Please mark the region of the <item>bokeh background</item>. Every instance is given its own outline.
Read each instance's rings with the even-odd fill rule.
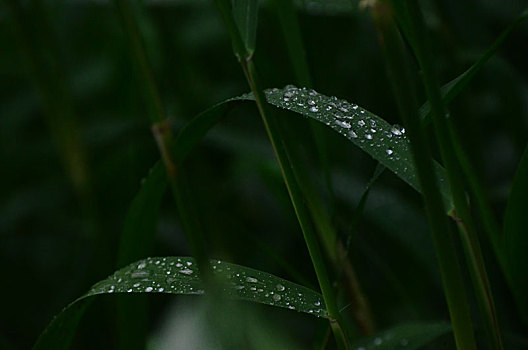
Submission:
[[[114,3],[103,0],[7,0],[0,3],[0,275],[0,349],[29,349],[54,315],[99,280],[114,272],[126,212],[148,171],[159,158],[129,48]],[[308,254],[270,145],[255,107],[250,105],[236,110],[209,133],[192,155],[188,167],[213,256],[295,280],[285,263],[310,284],[317,285]],[[351,257],[380,329],[405,321],[448,319],[426,221],[419,195],[392,174],[385,172],[373,187],[362,221],[353,239]],[[148,0],[136,3],[136,14],[163,103],[176,132],[195,115],[216,103],[248,91],[245,79],[232,52],[230,40],[212,0]],[[450,107],[461,138],[488,191],[496,212],[502,215],[515,169],[526,144],[528,130],[528,27],[525,23],[516,28],[498,52]],[[371,18],[354,1],[298,1],[298,11],[307,58],[317,91],[352,101],[393,123],[399,122]],[[504,0],[422,1],[433,36],[437,71],[441,82],[446,83],[467,69],[527,5],[525,1]],[[346,234],[355,207],[377,164],[371,158],[328,129],[324,134],[329,146],[327,156],[336,198],[330,206],[339,231]],[[191,348],[194,323],[203,309],[196,297],[148,296],[150,348]],[[282,87],[296,81],[275,10],[267,1],[262,1],[255,58],[267,87]],[[82,321],[74,346],[79,349],[109,349],[118,347],[115,298],[103,297],[96,301]],[[315,334],[324,328],[324,322],[308,316],[267,307],[252,306],[274,329],[273,337],[284,337],[303,348],[309,348]],[[164,196],[151,256],[190,255],[171,196]],[[528,348],[528,341],[489,247],[483,241],[505,336],[514,348]],[[306,143],[306,153],[316,155],[306,127],[298,126],[299,142]],[[298,116],[284,112],[284,117],[299,120]],[[314,161],[314,173],[322,177]]]

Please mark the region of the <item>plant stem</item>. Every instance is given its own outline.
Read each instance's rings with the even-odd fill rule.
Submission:
[[[440,193],[438,189],[430,151],[418,114],[416,98],[401,37],[394,22],[392,8],[388,3],[378,2],[372,9],[373,16],[378,28],[381,46],[384,52],[390,77],[400,113],[407,130],[419,180],[432,233],[450,315],[456,343],[459,350],[472,350],[476,348],[472,325],[460,267],[455,252],[455,245],[446,219],[444,215],[444,209]]]
[[[476,230],[472,218],[463,184],[460,175],[462,171],[458,162],[451,140],[457,136],[450,132],[439,86],[436,79],[427,32],[417,1],[409,1],[408,5],[410,30],[417,39],[414,48],[417,59],[422,71],[422,78],[431,107],[435,132],[442,158],[444,162],[456,212],[456,218],[468,261],[475,291],[489,338],[491,348],[499,350],[503,349],[494,302]]]
[[[170,124],[164,113],[160,97],[147,57],[137,24],[134,17],[132,9],[128,0],[115,0],[116,5],[125,31],[128,37],[139,79],[143,88],[143,94],[152,126],[151,128],[166,169],[171,190],[177,206],[184,231],[192,253],[196,259],[200,271],[207,276],[209,269],[203,236],[203,231],[193,207],[192,196],[188,193],[189,189],[183,183],[182,169],[178,169],[172,153],[173,135]]]
[[[268,106],[259,83],[257,72],[251,59],[241,63],[251,89],[255,97],[256,104],[263,121],[277,158],[295,211],[309,252],[329,315],[330,324],[337,342],[340,349],[348,349],[348,344],[341,325],[342,323],[341,318],[332,286],[315,231],[312,224],[309,211],[304,202],[302,190],[295,178],[295,174],[292,167],[291,161],[288,157],[284,144],[279,133],[279,126],[276,120],[272,114],[268,112]]]
[[[233,18],[228,0],[215,0],[231,38],[235,55],[238,59],[249,86],[255,98],[256,104],[267,132],[278,162],[307,246],[326,305],[330,322],[339,349],[348,349],[348,343],[342,328],[342,322],[334,293],[323,257],[310,216],[309,211],[306,207],[301,188],[296,180],[291,161],[288,157],[283,138],[280,134],[279,124],[274,115],[270,113],[256,69],[252,60],[253,52],[248,50],[242,41],[239,30]]]

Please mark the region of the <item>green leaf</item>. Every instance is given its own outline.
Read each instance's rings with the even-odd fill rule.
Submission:
[[[132,262],[152,255],[152,249],[155,237],[157,220],[161,201],[167,188],[167,180],[166,171],[162,163],[158,162],[150,171],[141,188],[131,204],[126,217],[119,247],[117,267],[122,267]],[[148,301],[146,297],[122,298],[118,300],[117,307],[119,338],[119,348],[128,350],[143,349],[146,343],[148,324]]]
[[[433,323],[416,323],[396,326],[387,330],[379,332],[371,337],[361,339],[353,343],[352,349],[363,350],[375,349],[378,350],[389,350],[400,349],[411,350],[418,349],[430,343],[440,336],[446,334],[451,331],[451,326],[445,322],[437,322]]]
[[[493,43],[475,63],[463,73],[448,83],[444,85],[441,89],[443,100],[445,105],[449,104],[469,83],[474,76],[484,65],[497,51],[500,46],[519,23],[528,17],[528,10],[525,10],[516,20],[507,27]],[[425,119],[425,123],[429,123],[431,120],[431,108],[428,100],[420,109],[420,116]]]
[[[184,127],[176,137],[173,145],[174,159],[177,165],[181,164],[198,143],[199,143],[212,127],[222,118],[235,106],[239,103],[236,98],[221,102],[211,107],[199,114],[186,124]]]
[[[508,280],[518,307],[518,310],[524,322],[528,325],[528,253],[528,237],[526,230],[526,223],[527,207],[526,200],[528,197],[528,146],[523,155],[517,170],[513,183],[505,212],[501,255],[504,261],[506,276]]]
[[[75,330],[90,297],[103,294],[133,293],[204,295],[204,287],[199,275],[194,259],[186,257],[163,257],[161,258],[148,258],[129,265],[117,271],[108,278],[97,283],[84,295],[65,308],[51,323],[39,338],[33,350],[45,349],[67,349],[71,343]],[[217,276],[223,289],[223,295],[231,299],[249,301],[298,311],[311,314],[320,317],[325,317],[327,313],[322,296],[312,290],[267,273],[242,266],[219,261],[210,261],[213,273]]]
[[[288,86],[283,89],[274,88],[265,91],[267,102],[277,107],[292,111],[325,124],[345,137],[414,188],[420,192],[420,189],[413,162],[408,140],[404,129],[397,125],[391,125],[379,117],[355,104],[333,97],[329,97],[309,89]],[[436,170],[446,210],[450,211],[452,207],[452,200],[445,178],[445,172],[440,165],[436,163]],[[251,93],[238,97],[242,100],[253,100]]]
[[[258,0],[231,0],[232,6],[233,17],[238,28],[242,40],[246,48],[247,52],[251,55],[255,49],[255,44],[257,24],[258,14]]]
[[[118,268],[142,258],[145,258],[151,254],[151,248],[153,243],[159,209],[162,197],[167,188],[167,183],[166,172],[162,163],[158,162],[150,171],[140,190],[134,199],[127,213],[126,217],[118,255]]]

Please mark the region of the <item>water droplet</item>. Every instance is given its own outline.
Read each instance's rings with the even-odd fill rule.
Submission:
[[[359,120],[358,123],[359,126],[362,127],[366,124],[365,123],[363,120]]]
[[[184,270],[180,270],[179,272],[184,274],[189,275],[193,273],[193,270],[187,269],[182,269]]]
[[[140,262],[142,263],[138,264],[137,269],[142,269],[146,267],[146,263],[144,262]]]
[[[180,263],[178,263],[174,266],[179,267],[181,267],[184,266]]]
[[[394,124],[391,129],[391,132],[393,135],[400,136],[405,133],[405,129],[400,126],[401,125],[395,124]]]
[[[140,286],[142,284],[138,283],[135,283],[133,286],[133,287],[137,287],[136,288]]]
[[[279,301],[281,300],[281,296],[278,294],[274,294],[276,295],[272,295],[274,296],[272,297],[274,301]]]
[[[318,112],[318,108],[314,106],[313,105],[310,109],[311,112]]]
[[[276,287],[277,290],[280,291],[284,291],[285,289],[285,287],[283,285],[279,284],[277,284]]]
[[[358,136],[352,129],[349,133],[349,136],[353,138],[357,138]]]
[[[345,121],[335,120],[335,122],[337,125],[347,129],[351,128],[351,124],[349,122]]]
[[[192,262],[188,261],[187,263],[186,261],[187,266],[192,266]]]
[[[255,287],[251,287],[250,289],[251,291],[255,291],[258,289]]]
[[[131,288],[130,288],[126,290],[128,291],[126,292],[130,293],[134,290]]]
[[[376,133],[376,130],[372,128],[370,130],[371,133]]]
[[[313,304],[316,306],[320,306],[321,305],[320,301],[317,301]]]
[[[382,341],[382,339],[378,337],[376,339],[375,337],[374,344],[377,345],[381,345]]]
[[[132,272],[131,277],[134,278],[144,278],[149,276],[150,272],[146,270],[142,270],[140,271],[136,271]]]
[[[145,290],[145,292],[150,292],[154,289],[153,288],[149,286],[149,288],[148,286]]]
[[[256,283],[259,281],[255,278],[251,277],[247,277],[246,280],[247,282],[252,283]]]
[[[309,100],[308,103],[309,105],[314,106],[315,105],[315,101],[313,100]]]
[[[159,293],[160,292],[163,292],[165,290],[163,289],[165,288],[162,287],[158,288]]]
[[[365,134],[365,138],[371,140],[372,139],[372,135],[370,134]]]
[[[391,149],[387,149],[386,151],[387,155],[392,155],[393,154],[393,150]]]

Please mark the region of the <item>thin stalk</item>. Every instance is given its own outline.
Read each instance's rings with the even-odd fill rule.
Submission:
[[[454,215],[458,225],[469,265],[475,291],[487,332],[491,348],[499,350],[503,348],[493,297],[481,251],[478,237],[467,200],[465,190],[460,175],[462,171],[451,141],[456,135],[450,131],[446,116],[446,111],[442,99],[440,87],[436,79],[427,32],[418,4],[414,1],[408,1],[410,25],[410,30],[415,33],[417,40],[414,48],[417,59],[422,71],[422,78],[431,107],[435,132],[443,161],[446,169],[447,177],[451,191],[456,212]]]
[[[312,76],[310,71],[305,52],[298,18],[293,0],[273,0],[272,2],[276,10],[284,38],[285,38],[288,54],[294,70],[296,83],[303,87],[310,88],[314,87]],[[314,139],[318,157],[318,160],[323,171],[324,180],[329,197],[330,209],[333,217],[335,200],[335,193],[331,177],[327,154],[328,154],[328,145],[324,131],[324,126],[313,120],[308,121]]]
[[[215,0],[216,3],[231,37],[234,52],[239,61],[250,88],[255,98],[255,101],[274,151],[303,234],[308,250],[328,312],[328,318],[337,343],[340,349],[348,349],[348,343],[342,327],[342,322],[333,289],[331,285],[328,272],[310,216],[310,212],[306,207],[302,191],[296,180],[292,165],[285,149],[285,145],[280,134],[279,124],[274,115],[270,113],[256,69],[252,60],[253,52],[249,52],[243,43],[238,29],[231,13],[230,5],[228,0]]]
[[[498,261],[502,264],[501,252],[499,242],[501,229],[499,224],[492,209],[483,187],[479,178],[476,174],[476,172],[467,156],[463,150],[459,140],[455,133],[451,120],[447,120],[449,128],[450,137],[455,153],[462,169],[467,179],[472,193],[475,198],[476,205],[481,215],[483,224],[488,234],[488,237]]]
[[[309,211],[305,204],[302,191],[296,180],[294,172],[283,143],[279,134],[279,126],[275,118],[268,111],[268,106],[265,102],[265,97],[259,84],[257,72],[251,59],[242,63],[242,67],[255,98],[256,103],[278,161],[295,211],[309,252],[329,315],[329,320],[337,342],[340,349],[348,349],[348,343],[341,327],[342,322],[334,293],[316,234],[312,224]]]
[[[209,269],[203,236],[203,231],[195,213],[192,208],[192,197],[187,193],[189,188],[182,183],[181,169],[177,169],[172,153],[173,134],[169,122],[164,113],[160,97],[147,57],[132,9],[128,0],[116,0],[115,2],[125,31],[127,35],[139,78],[142,83],[144,97],[148,112],[148,116],[152,124],[152,131],[166,169],[171,190],[177,206],[184,231],[192,253],[196,259],[200,272],[207,275]]]
[[[416,97],[401,37],[394,22],[392,7],[385,2],[378,2],[372,9],[373,16],[377,25],[381,46],[384,52],[389,73],[398,105],[399,111],[407,130],[427,213],[443,283],[444,291],[448,306],[456,344],[459,350],[472,350],[476,349],[474,334],[461,271],[455,251],[455,245],[445,216],[441,195],[438,189],[429,146],[418,113]]]
[[[302,189],[306,200],[307,207],[313,219],[327,256],[337,272],[337,280],[344,289],[348,298],[353,306],[351,309],[355,321],[362,335],[369,335],[374,332],[375,326],[370,306],[362,290],[353,266],[347,256],[345,247],[339,239],[323,204],[319,198],[312,183],[311,184],[307,169],[303,165],[303,161],[293,161],[302,159],[296,151],[296,147],[289,140],[294,139],[294,135],[286,133],[283,138],[285,145],[285,151],[288,156],[297,182]]]

